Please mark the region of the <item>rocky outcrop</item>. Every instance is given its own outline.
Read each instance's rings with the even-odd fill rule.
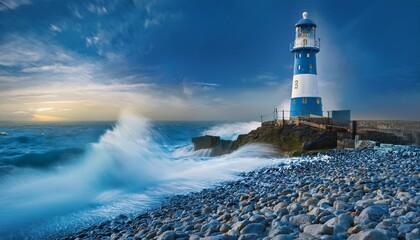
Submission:
[[[277,148],[283,155],[298,155],[307,152],[335,148],[337,145],[337,135],[336,131],[320,129],[302,125],[298,126],[294,125],[283,125],[285,126],[278,127],[272,126],[260,127],[247,134],[239,136],[235,143],[236,148],[246,144],[255,143],[266,143],[271,144]]]
[[[205,149],[212,149],[210,156],[218,156],[229,153],[236,149],[235,146],[234,141],[227,140],[223,140],[218,136],[213,136],[208,135],[204,136],[192,138],[192,142],[194,146],[194,151]]]
[[[194,150],[207,149],[212,149],[212,156],[217,156],[228,153],[244,145],[254,143],[264,143],[273,145],[278,150],[280,154],[289,156],[298,155],[303,153],[334,148],[337,146],[337,131],[321,129],[303,125],[298,126],[294,125],[285,125],[283,126],[264,126],[256,129],[247,134],[241,135],[238,137],[236,141],[222,140],[217,136],[205,136],[193,138]]]

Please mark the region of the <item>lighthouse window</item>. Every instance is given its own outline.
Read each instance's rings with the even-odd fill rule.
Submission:
[[[298,80],[295,80],[294,84],[294,88],[297,89],[298,87]]]
[[[301,65],[299,63],[298,67],[299,71],[301,69]]]
[[[309,52],[308,54],[307,52],[307,58],[311,57],[310,56]]]
[[[320,102],[320,98],[317,98],[317,103],[319,106]]]
[[[307,98],[302,98],[302,104],[307,104]]]
[[[313,65],[312,67],[312,64],[309,64],[309,69],[312,69]]]
[[[301,54],[299,52],[299,58],[301,58]]]

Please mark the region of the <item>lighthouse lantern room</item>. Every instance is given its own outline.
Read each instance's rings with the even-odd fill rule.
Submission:
[[[320,39],[316,37],[316,30],[317,24],[308,18],[308,13],[303,11],[303,18],[296,23],[295,28],[296,32],[295,41],[291,43],[290,50],[294,56],[294,70],[292,86],[290,117],[315,115],[322,116],[322,102],[318,92],[318,85],[316,59],[316,55],[320,50]]]

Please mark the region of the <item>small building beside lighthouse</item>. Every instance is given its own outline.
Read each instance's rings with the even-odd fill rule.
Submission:
[[[290,50],[294,57],[294,69],[293,76],[290,113],[290,117],[306,116],[313,115],[322,116],[322,100],[318,92],[318,83],[316,59],[316,55],[320,50],[320,40],[316,35],[316,30],[317,26],[314,21],[308,18],[309,17],[307,12],[303,12],[302,17],[304,17],[295,24],[295,40],[291,43]]]

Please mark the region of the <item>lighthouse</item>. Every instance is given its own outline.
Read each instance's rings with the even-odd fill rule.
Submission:
[[[318,84],[316,60],[316,55],[320,50],[320,39],[316,37],[316,26],[315,22],[308,18],[308,12],[303,12],[302,17],[304,17],[295,24],[295,41],[292,42],[290,48],[294,58],[294,69],[292,87],[290,117],[315,115],[322,116],[322,102],[318,92]]]

